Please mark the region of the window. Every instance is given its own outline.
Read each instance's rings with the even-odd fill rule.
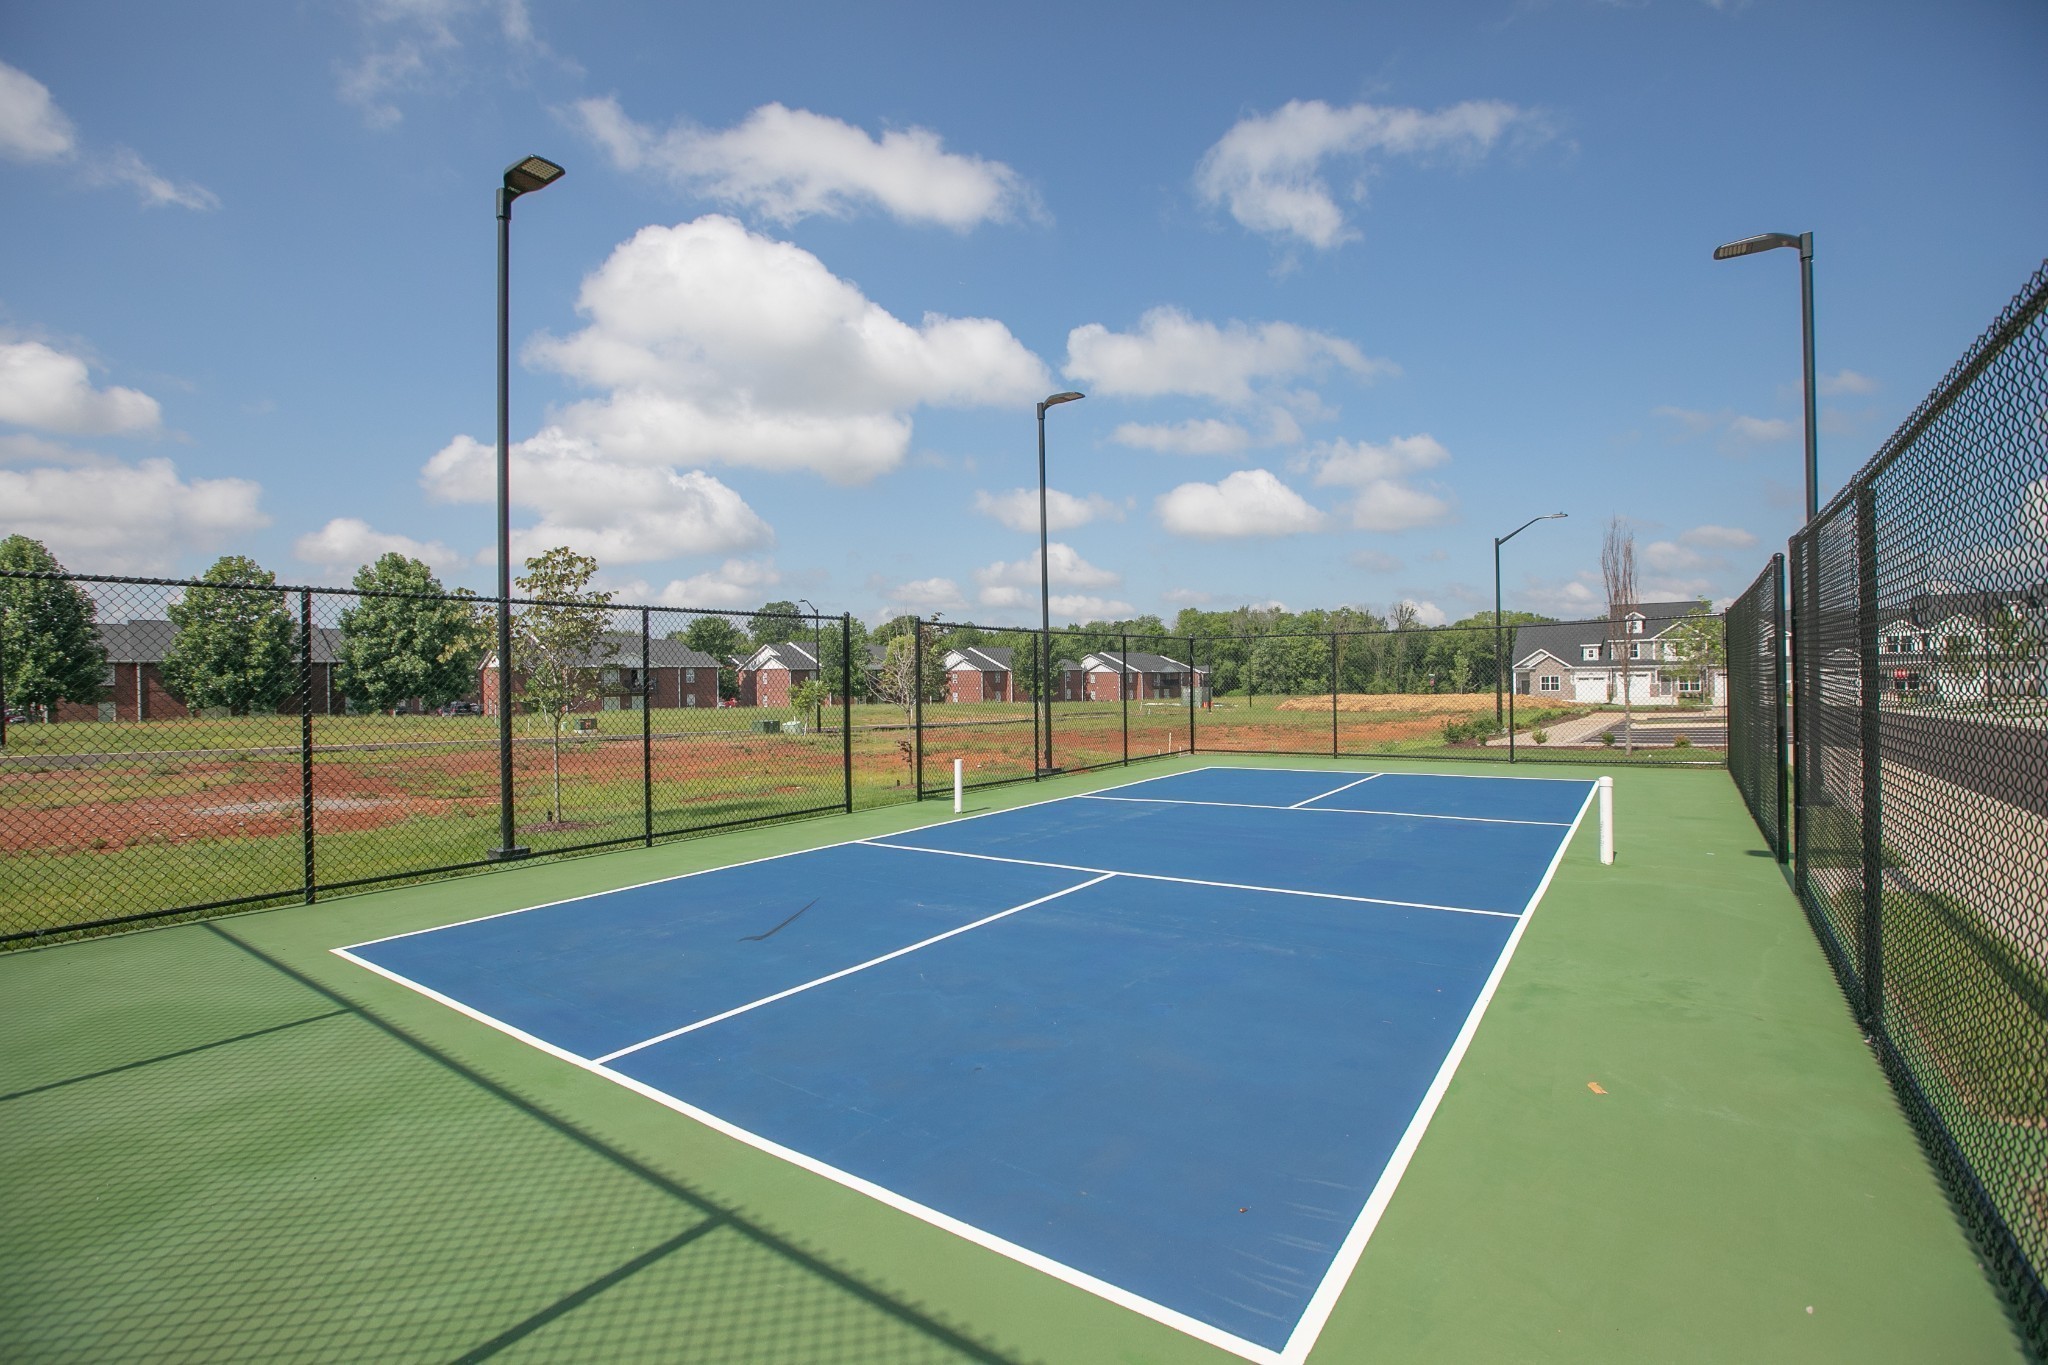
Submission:
[[[1602,647],[1598,644],[1587,644],[1582,647],[1582,662],[1594,662],[1599,660]]]
[[[694,693],[685,693],[684,700],[685,707],[695,707],[696,703],[696,697]]]
[[[1627,634],[1639,634],[1643,633],[1644,618],[1639,615],[1630,615],[1627,619]]]
[[[1643,658],[1643,647],[1642,642],[1632,641],[1629,646],[1629,657],[1633,660]]]
[[[1539,676],[1539,687],[1542,692],[1561,692],[1562,680],[1560,675],[1545,674]]]
[[[697,670],[694,668],[685,668],[685,682],[690,683],[695,683]]]
[[[1699,676],[1681,677],[1675,680],[1677,694],[1683,697],[1690,696],[1696,697],[1702,695],[1703,689],[1703,679]]]

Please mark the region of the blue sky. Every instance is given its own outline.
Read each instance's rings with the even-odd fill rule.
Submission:
[[[0,11],[0,530],[41,537],[76,571],[191,574],[225,551],[251,554],[286,580],[338,583],[386,548],[425,556],[452,585],[493,581],[494,185],[507,162],[540,152],[570,174],[515,210],[515,545],[574,544],[630,599],[731,608],[794,597],[873,618],[908,609],[998,624],[1037,618],[1034,400],[1061,388],[1090,394],[1049,414],[1055,615],[1071,619],[1245,604],[1415,606],[1430,621],[1491,607],[1491,537],[1558,509],[1507,548],[1507,604],[1573,616],[1599,610],[1598,548],[1610,517],[1628,519],[1648,595],[1727,597],[1796,526],[1801,498],[1797,256],[1711,261],[1715,243],[1768,230],[1816,233],[1823,498],[1881,443],[2042,260],[2048,10],[2036,4],[1610,3],[923,6],[566,4],[529,0],[163,5],[72,0]]]

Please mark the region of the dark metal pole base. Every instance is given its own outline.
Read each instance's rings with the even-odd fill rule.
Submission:
[[[529,847],[521,846],[490,849],[487,854],[487,859],[492,862],[520,860],[530,856],[532,851]]]

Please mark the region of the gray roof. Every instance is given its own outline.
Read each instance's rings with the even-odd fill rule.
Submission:
[[[1516,626],[1512,660],[1518,668],[1539,652],[1546,652],[1568,664],[1581,663],[1585,645],[1604,645],[1610,639],[1611,623],[1605,617],[1593,620]],[[1660,637],[1685,617],[1705,610],[1697,600],[1642,603],[1631,609],[1645,618],[1642,634],[1628,636],[1632,640],[1651,640]],[[1600,662],[1608,662],[1604,649]]]
[[[1000,646],[994,647],[971,646],[954,649],[948,652],[962,656],[965,661],[962,667],[984,671],[1008,672],[1012,670],[1014,654],[1012,647]]]
[[[160,663],[176,639],[178,628],[167,619],[142,619],[123,622],[98,622],[97,630],[109,664]],[[312,662],[331,664],[337,660],[341,633],[337,627],[315,625],[313,629]]]
[[[820,666],[811,644],[792,641],[761,646],[748,656],[741,667],[751,672],[771,668],[795,671],[814,671]]]
[[[1147,673],[1179,673],[1188,671],[1188,664],[1162,655],[1140,651],[1123,652],[1122,651],[1094,651],[1087,657],[1101,662],[1104,671]]]

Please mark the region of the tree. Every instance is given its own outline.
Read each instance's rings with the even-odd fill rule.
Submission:
[[[807,710],[813,712],[815,726],[822,726],[822,710],[833,695],[833,689],[821,679],[810,679],[798,685],[790,692],[790,706],[800,714]]]
[[[547,816],[551,824],[561,813],[560,741],[563,721],[575,705],[593,695],[601,661],[617,651],[603,637],[613,593],[589,589],[589,581],[599,568],[596,561],[562,546],[525,561],[527,573],[516,580],[521,592],[537,601],[517,612],[513,623],[513,667],[522,678],[522,693],[530,706],[550,718],[552,726],[553,804]]]
[[[97,633],[95,601],[76,585],[57,579],[0,579],[0,682],[6,704],[34,706],[47,715],[61,701],[93,703],[103,696],[106,657]],[[0,541],[0,570],[61,574],[63,567],[40,541],[13,534]]]
[[[1666,636],[1670,662],[1665,671],[1667,676],[1676,679],[1702,682],[1704,691],[1711,691],[1704,683],[1712,672],[1726,667],[1725,618],[1711,611],[1708,602],[1702,601],[1699,607],[1673,626]]]
[[[944,696],[946,684],[943,651],[938,645],[938,631],[932,624],[924,623],[917,628],[924,636],[921,672],[918,666],[917,632],[906,632],[896,635],[888,641],[883,659],[871,685],[877,699],[903,708],[906,724],[914,723],[919,696],[929,700]]]
[[[869,694],[871,680],[867,662],[870,638],[864,623],[853,617],[843,639],[841,626],[829,621],[824,624],[820,652],[820,677],[834,696],[839,694],[843,678],[850,686],[850,697],[856,700],[866,699]],[[849,668],[843,662],[849,643],[851,647],[851,663]]]
[[[784,600],[775,600],[763,604],[750,618],[749,627],[755,647],[794,641],[811,632],[810,624],[801,618],[797,604]]]
[[[716,661],[718,697],[722,700],[729,700],[738,696],[737,671],[730,660],[750,652],[749,638],[730,618],[722,616],[700,616],[683,631],[671,633],[668,638],[683,640],[689,647],[712,657]]]
[[[222,556],[203,574],[203,585],[187,589],[181,601],[168,606],[167,613],[178,633],[159,666],[167,688],[191,709],[224,708],[237,717],[273,707],[301,686],[298,631],[273,575],[247,556]]]
[[[1635,610],[1637,596],[1633,550],[1633,533],[1626,528],[1620,516],[1612,518],[1603,544],[1602,573],[1607,595],[1610,647],[1622,670],[1622,691],[1624,710],[1625,753],[1632,754],[1633,743],[1630,646],[1628,614]]]
[[[495,624],[482,603],[468,594],[448,595],[428,564],[392,551],[356,571],[352,585],[365,593],[380,591],[415,594],[419,596],[366,595],[339,616],[341,636],[337,662],[337,685],[345,695],[379,711],[390,710],[415,697],[432,709],[461,697],[477,684],[477,667],[487,653]]]

